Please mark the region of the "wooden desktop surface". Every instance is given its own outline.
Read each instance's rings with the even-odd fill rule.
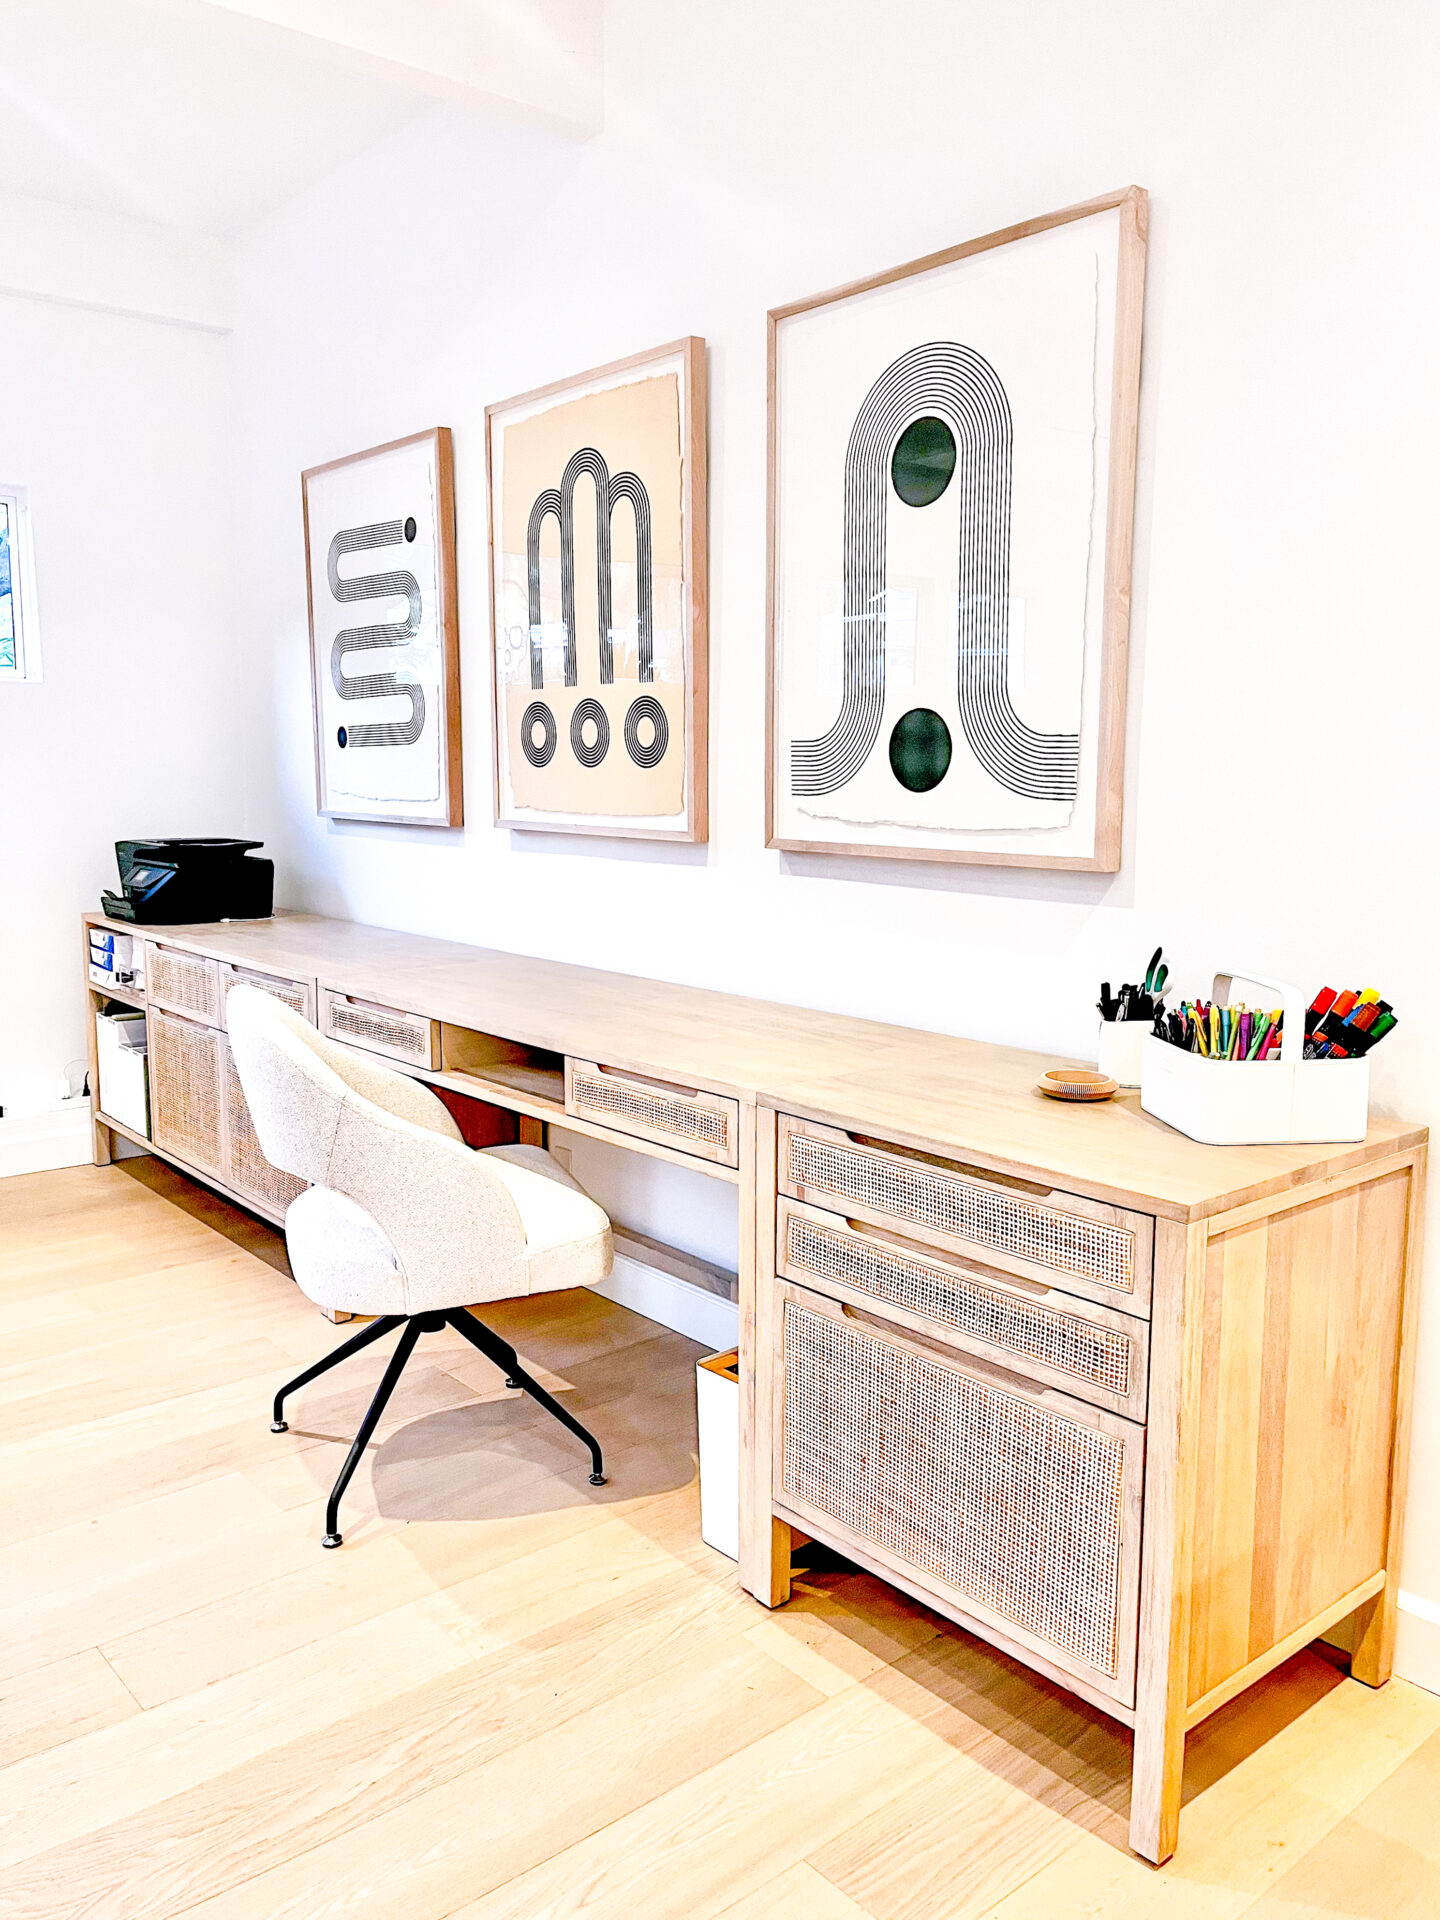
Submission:
[[[1374,1119],[1364,1142],[1348,1146],[1289,1145],[1221,1148],[1195,1143],[1142,1111],[1136,1094],[1074,1107],[1041,1096],[1035,1082],[1059,1057],[313,915],[283,913],[270,920],[140,929],[148,939],[170,941],[255,970],[317,977],[318,985],[529,1045],[740,1097],[788,1112],[1017,1174],[1180,1219],[1198,1219],[1418,1145],[1427,1129]]]

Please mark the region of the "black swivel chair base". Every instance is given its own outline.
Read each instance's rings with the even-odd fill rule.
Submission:
[[[283,1416],[284,1402],[294,1391],[399,1327],[404,1329],[328,1499],[322,1547],[338,1548],[344,1540],[338,1528],[338,1507],[387,1403],[422,1333],[438,1331],[449,1324],[504,1372],[506,1387],[524,1390],[588,1447],[592,1459],[591,1486],[605,1485],[601,1448],[592,1434],[522,1368],[516,1350],[462,1307],[412,1316],[382,1316],[282,1387],[275,1397],[271,1432],[284,1433],[289,1427]]]

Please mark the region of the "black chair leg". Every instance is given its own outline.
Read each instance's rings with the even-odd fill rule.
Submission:
[[[428,1315],[408,1321],[331,1492],[326,1511],[326,1530],[321,1542],[325,1548],[339,1548],[344,1538],[337,1529],[339,1504],[389,1399],[418,1341]]]
[[[402,1324],[404,1316],[384,1316],[371,1323],[320,1360],[286,1383],[275,1396],[271,1432],[282,1433],[289,1429],[283,1417],[284,1402],[295,1391],[348,1357],[360,1351]]]
[[[506,1385],[517,1385],[530,1394],[559,1422],[578,1437],[589,1448],[592,1458],[592,1471],[589,1477],[590,1485],[605,1485],[601,1447],[593,1435],[525,1371],[514,1348],[463,1308],[445,1313],[445,1320],[491,1360],[506,1376]]]

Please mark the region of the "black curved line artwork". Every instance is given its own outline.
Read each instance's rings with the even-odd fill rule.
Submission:
[[[572,749],[582,767],[597,768],[605,758],[610,746],[610,724],[604,708],[592,697],[585,697],[578,702],[572,715],[569,729]],[[596,737],[594,745],[586,745],[583,736],[583,729],[587,721],[595,723]]]
[[[348,702],[403,695],[409,700],[411,710],[408,719],[347,725],[340,745],[352,748],[413,745],[425,730],[426,704],[422,688],[414,682],[402,682],[393,671],[347,676],[341,666],[348,653],[405,646],[421,631],[422,598],[418,581],[407,569],[341,578],[337,566],[342,556],[401,544],[405,522],[397,520],[338,531],[329,544],[326,573],[332,595],[342,605],[404,595],[409,607],[404,621],[355,627],[338,631],[331,649],[331,679],[338,697]]]
[[[921,417],[936,417],[950,429],[956,445],[955,485],[960,505],[957,658],[957,698],[964,735],[981,766],[1005,789],[1032,799],[1071,802],[1078,786],[1079,734],[1034,731],[1017,714],[1009,692],[1009,591],[1014,423],[1002,380],[983,355],[955,341],[934,341],[913,347],[893,361],[873,383],[852,425],[844,463],[843,686],[840,712],[826,734],[791,745],[791,785],[796,796],[832,794],[853,779],[868,759],[880,731],[884,707],[888,513],[892,455],[903,432]]]
[[[626,749],[633,763],[641,769],[648,770],[659,765],[668,747],[669,735],[668,719],[661,703],[652,695],[640,695],[629,706],[624,725],[624,736]],[[639,736],[639,725],[648,718],[652,727],[652,738],[649,746],[642,743]]]
[[[541,625],[540,542],[544,519],[553,514],[560,529],[563,549],[564,537],[560,492],[555,489],[546,489],[538,495],[532,507],[527,528],[527,570],[529,614],[530,682],[533,692],[544,688],[544,673]]]
[[[525,710],[520,723],[520,738],[525,757],[534,768],[541,769],[548,765],[555,755],[558,735],[555,719],[551,708],[543,701],[532,701]],[[533,733],[537,724],[543,730],[540,745],[535,744]]]
[[[534,691],[544,687],[541,627],[540,539],[545,518],[553,513],[559,525],[561,549],[561,614],[564,639],[563,666],[565,686],[578,685],[574,544],[574,489],[581,476],[589,473],[595,487],[599,677],[602,685],[613,684],[612,522],[616,505],[623,499],[631,505],[635,521],[638,678],[643,683],[653,682],[653,581],[650,501],[643,483],[634,473],[609,474],[605,458],[593,447],[582,447],[569,459],[559,489],[542,490],[532,506],[527,529],[527,569],[531,686]]]

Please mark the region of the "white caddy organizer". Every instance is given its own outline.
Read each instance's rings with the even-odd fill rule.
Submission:
[[[1199,1142],[1217,1145],[1359,1142],[1368,1128],[1369,1065],[1367,1060],[1304,1060],[1306,1002],[1300,990],[1293,985],[1254,974],[1216,974],[1212,991],[1218,1004],[1227,1005],[1235,981],[1265,990],[1279,999],[1283,1010],[1283,1035],[1279,1060],[1215,1061],[1148,1035],[1144,1043],[1141,1077],[1141,1108]]]

